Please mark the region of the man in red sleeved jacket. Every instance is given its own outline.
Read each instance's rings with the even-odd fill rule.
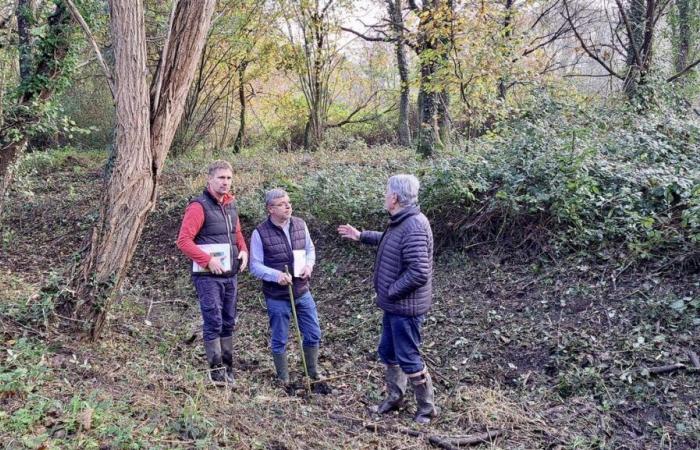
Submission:
[[[198,270],[192,269],[192,280],[198,295],[203,322],[204,345],[210,370],[209,379],[216,384],[230,384],[234,383],[233,368],[233,332],[236,316],[237,288],[237,273],[244,270],[248,262],[248,250],[242,233],[234,196],[230,192],[232,181],[232,167],[227,161],[217,160],[209,165],[206,189],[201,195],[190,202],[186,209],[177,240],[177,246],[186,256],[199,266]],[[204,251],[202,246],[207,244],[222,244],[229,253],[230,268],[224,262],[225,258],[218,254],[214,256]]]

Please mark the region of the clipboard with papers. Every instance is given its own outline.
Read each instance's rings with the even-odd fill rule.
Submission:
[[[196,246],[200,249],[214,258],[218,258],[223,268],[224,272],[229,272],[232,270],[231,259],[231,251],[230,244],[226,243],[222,244],[200,244]],[[207,273],[211,271],[207,267],[203,267],[193,261],[192,269],[193,273],[201,273],[203,272]]]
[[[293,250],[293,255],[294,259],[293,264],[294,271],[293,276],[299,278],[302,274],[305,267],[307,263],[306,258],[306,249],[300,250]]]

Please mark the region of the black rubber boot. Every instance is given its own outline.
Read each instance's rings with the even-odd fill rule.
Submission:
[[[319,380],[320,378],[318,371],[318,360],[319,346],[313,347],[303,347],[303,350],[308,373],[309,378],[313,380]]]
[[[233,336],[220,338],[222,357],[222,362],[225,368],[225,378],[227,383],[233,385],[235,381],[233,366]]]
[[[386,367],[385,375],[386,389],[386,397],[380,404],[371,408],[371,411],[380,414],[384,414],[397,409],[402,406],[407,384],[407,376],[398,365],[390,365]]]
[[[209,341],[205,341],[204,345],[209,366],[209,370],[208,372],[210,381],[216,384],[225,384],[226,380],[225,373],[225,369],[222,364],[222,352],[220,340],[219,338]]]
[[[434,397],[434,390],[431,377],[427,370],[427,368],[416,374],[412,374],[410,378],[415,394],[417,405],[416,415],[414,419],[417,423],[424,424],[429,424],[431,420],[439,415],[439,409],[435,406]]]
[[[289,374],[287,356],[286,352],[284,353],[272,353],[274,365],[275,367],[277,380],[285,385],[289,384]]]
[[[313,381],[312,386],[312,391],[317,394],[326,395],[331,394],[333,391],[331,387],[319,373],[318,364],[319,346],[313,347],[304,347],[303,350],[309,378]]]

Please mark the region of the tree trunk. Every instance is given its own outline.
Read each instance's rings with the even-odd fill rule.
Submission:
[[[689,64],[691,64],[691,52],[695,45],[695,39],[700,28],[700,17],[698,16],[700,7],[700,1],[696,0],[675,0],[674,4],[673,17],[671,21],[671,28],[673,35],[673,66],[677,74],[685,71]],[[689,80],[685,76],[680,82],[686,84]],[[694,10],[695,16],[692,15]]]
[[[508,61],[511,57],[508,49],[510,45],[510,41],[512,34],[513,6],[515,0],[505,0],[504,8],[503,31],[503,38],[506,44],[502,46],[504,55],[504,61]],[[508,76],[509,75],[502,73],[498,80],[498,98],[503,101],[505,101],[508,88]],[[502,70],[505,71],[509,69],[505,66]]]
[[[419,96],[419,128],[416,141],[417,151],[422,156],[427,157],[432,156],[436,145],[439,145],[437,94],[429,85],[434,73],[434,64],[428,63],[423,63],[421,69],[421,82]]]
[[[239,123],[240,123],[237,135],[234,142],[233,149],[233,153],[239,153],[244,144],[246,124],[246,108],[245,85],[244,83],[245,79],[245,71],[247,66],[247,62],[243,62],[238,68],[239,84],[238,89],[240,109],[239,118]]]
[[[417,152],[425,157],[431,156],[437,146],[444,147],[441,136],[448,136],[441,131],[441,127],[448,125],[448,116],[447,112],[448,100],[445,82],[438,79],[440,69],[446,66],[450,43],[449,26],[451,22],[452,3],[444,0],[426,1],[420,15],[420,19],[418,27],[418,55],[421,66],[420,70],[419,115],[420,125],[417,138]],[[443,132],[449,132],[449,126],[447,129]]]
[[[677,0],[678,14],[678,43],[677,56],[675,60],[676,73],[682,71],[688,63],[688,55],[690,47],[690,31],[689,0]]]
[[[626,58],[627,72],[623,86],[624,91],[629,98],[635,98],[640,80],[640,75],[643,69],[642,65],[643,51],[642,47],[644,39],[645,28],[646,4],[647,0],[630,0],[629,10],[627,14],[630,30],[628,34],[628,39],[626,53]]]
[[[0,174],[2,174],[2,178],[0,180],[0,218],[3,211],[5,198],[9,190],[9,188],[13,180],[15,170],[19,160],[19,156],[25,151],[28,140],[26,136],[15,142],[3,143],[2,151],[0,153]]]
[[[403,146],[411,146],[411,137],[409,121],[409,109],[410,95],[409,72],[405,49],[405,41],[404,24],[402,12],[402,0],[387,0],[387,5],[388,11],[395,37],[395,50],[400,82],[399,119],[398,120],[398,132],[399,144]]]
[[[19,69],[20,75],[20,79],[22,83],[27,83],[31,77],[33,70],[32,40],[31,33],[31,28],[35,20],[36,0],[18,0],[16,10],[16,14],[18,38]]]
[[[449,146],[452,129],[451,120],[449,112],[450,98],[449,94],[446,89],[441,92],[437,95],[438,105],[437,109],[438,119],[438,128],[440,140],[443,146]]]
[[[31,24],[30,15],[34,2],[20,0],[17,7],[18,23],[20,66],[22,81],[17,90],[18,100],[16,104],[3,110],[4,115],[2,131],[0,129],[0,217],[2,217],[4,201],[12,181],[15,167],[27,145],[29,133],[41,118],[42,103],[49,99],[54,93],[62,87],[61,79],[69,72],[70,67],[65,60],[73,45],[71,36],[75,28],[69,12],[63,2],[57,2],[54,12],[47,20],[47,33],[42,37],[37,39],[34,46],[36,54],[31,54],[30,32],[28,28]]]
[[[183,111],[187,93],[192,81],[210,24],[215,0],[180,0],[175,6],[167,39],[151,89],[150,100],[147,81],[145,29],[143,3],[126,0],[110,0],[111,26],[115,52],[116,104],[117,125],[115,135],[116,163],[104,191],[99,221],[92,231],[88,252],[72,284],[75,295],[66,295],[60,299],[58,310],[72,318],[83,320],[89,330],[89,337],[96,340],[102,332],[109,309],[117,297],[143,229],[148,213],[155,207],[157,190],[160,173]]]

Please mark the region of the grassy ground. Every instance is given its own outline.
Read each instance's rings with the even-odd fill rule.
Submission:
[[[237,388],[216,389],[204,382],[205,361],[199,331],[199,312],[187,270],[188,264],[173,245],[186,199],[202,188],[200,159],[174,161],[168,165],[157,210],[150,218],[120,302],[111,313],[108,330],[100,341],[91,344],[65,335],[50,324],[50,298],[40,287],[55,282],[79,249],[93,220],[100,185],[101,154],[63,152],[50,158],[34,157],[25,164],[23,178],[14,188],[0,240],[0,346],[0,443],[5,448],[244,448],[279,449],[316,448],[430,448],[429,436],[460,436],[498,430],[504,432],[481,448],[696,448],[700,446],[700,374],[686,369],[655,375],[646,369],[674,363],[689,364],[689,351],[700,352],[700,275],[685,268],[663,270],[592,265],[573,258],[552,261],[484,245],[477,254],[448,248],[436,255],[435,304],[424,329],[424,353],[437,385],[437,401],[444,413],[432,426],[423,429],[411,423],[412,401],[406,409],[382,418],[369,416],[365,408],[382,397],[382,367],[374,355],[382,316],[374,304],[371,283],[372,253],[319,232],[329,224],[312,224],[319,255],[312,288],[318,304],[324,337],[320,363],[334,391],[329,395],[287,393],[275,385],[268,348],[266,314],[257,282],[247,274],[241,277],[236,336]],[[234,159],[244,229],[248,234],[262,213],[258,195],[262,186],[292,182],[311,172],[338,165],[399,167],[409,154],[396,150],[378,162],[375,149],[357,152],[302,154],[244,155]],[[294,376],[300,377],[298,358],[293,356]],[[295,343],[289,353],[298,355]]]

